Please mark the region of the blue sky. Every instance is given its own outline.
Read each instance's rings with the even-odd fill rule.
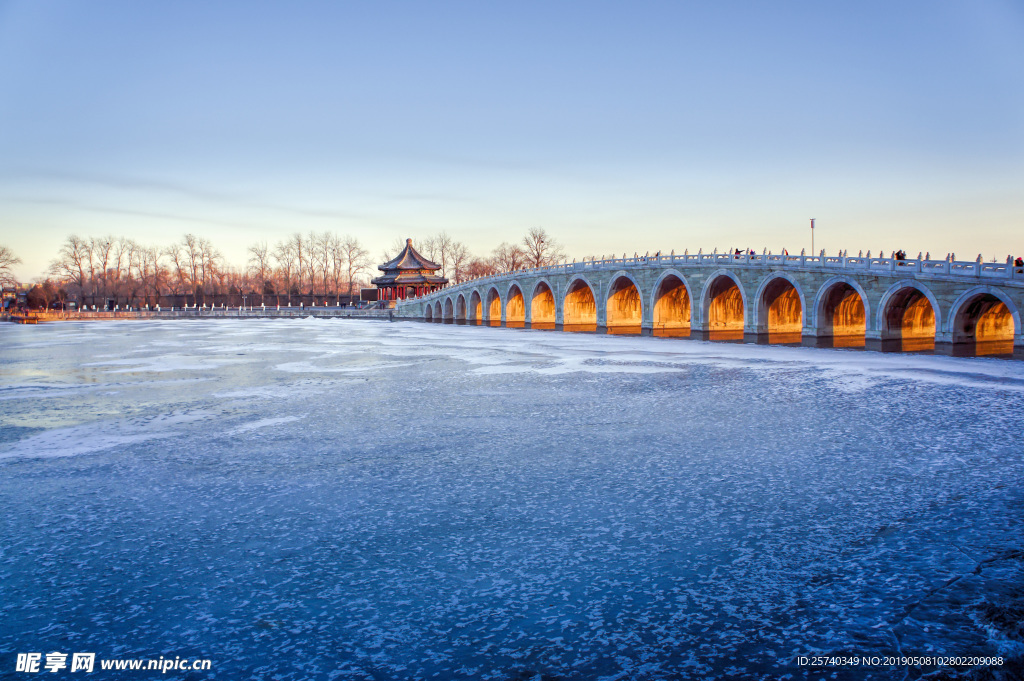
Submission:
[[[0,240],[25,259],[18,273],[28,280],[42,272],[67,234],[131,236],[144,243],[167,244],[189,231],[209,237],[235,264],[244,264],[247,245],[314,229],[354,234],[377,256],[398,238],[426,236],[444,229],[480,254],[542,225],[574,256],[739,246],[796,250],[809,245],[808,218],[817,218],[816,244],[827,249],[928,251],[966,258],[1024,254],[1024,3],[999,0],[904,2],[435,2],[65,2],[0,0]]]

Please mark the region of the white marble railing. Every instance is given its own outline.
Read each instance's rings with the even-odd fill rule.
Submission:
[[[994,280],[1016,280],[1024,284],[1024,268],[1014,265],[1011,257],[1004,262],[984,262],[980,258],[974,261],[887,258],[867,256],[824,256],[765,254],[696,253],[696,254],[641,256],[625,258],[596,259],[500,273],[468,280],[420,297],[419,299],[434,299],[455,288],[469,287],[519,276],[539,276],[599,270],[615,270],[630,267],[695,266],[771,267],[826,271],[849,271],[863,273],[917,273],[945,278],[990,278]]]

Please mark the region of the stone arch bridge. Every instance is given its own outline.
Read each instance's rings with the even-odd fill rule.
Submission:
[[[483,277],[397,304],[394,317],[440,323],[469,324],[586,332],[684,337],[711,340],[813,345],[820,347],[861,347],[884,351],[931,351],[962,356],[987,355],[1024,357],[1020,311],[1024,306],[1024,268],[1005,263],[968,262],[857,257],[710,254],[674,255],[586,261]]]

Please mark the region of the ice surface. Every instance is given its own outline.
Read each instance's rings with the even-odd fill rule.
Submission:
[[[1021,648],[1024,401],[1024,363],[516,330],[348,320],[295,319],[61,324],[0,327],[5,354],[0,380],[0,676],[13,670],[15,651],[90,651],[106,657],[208,656],[218,679],[437,679],[915,678],[931,669],[813,670],[795,664],[800,654],[1020,655]]]

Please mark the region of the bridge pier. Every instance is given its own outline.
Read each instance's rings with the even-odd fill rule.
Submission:
[[[653,327],[642,326],[640,330],[640,336],[653,336]]]
[[[834,347],[834,338],[831,336],[822,336],[804,333],[801,337],[801,346],[819,348],[830,348]]]
[[[767,345],[770,341],[768,332],[748,331],[744,331],[743,336],[743,342],[746,343],[762,345]]]
[[[902,351],[902,338],[865,338],[865,350],[887,353],[898,352]]]

